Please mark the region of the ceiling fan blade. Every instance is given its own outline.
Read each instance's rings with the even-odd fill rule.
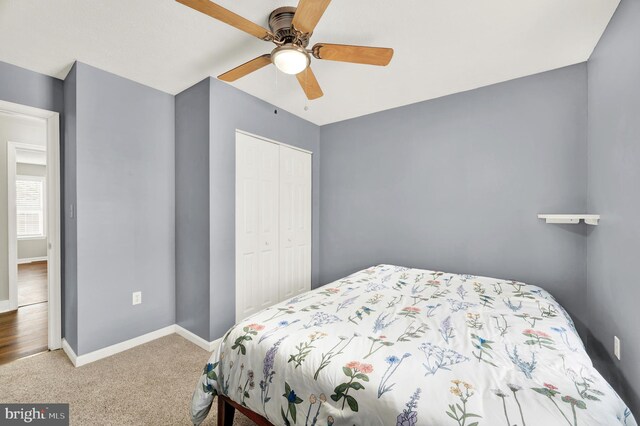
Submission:
[[[300,0],[293,19],[292,24],[296,29],[304,33],[312,33],[329,4],[331,0]]]
[[[347,62],[381,66],[385,66],[389,64],[394,54],[394,50],[390,48],[369,47],[361,46],[318,43],[313,48],[313,54],[317,59]]]
[[[245,18],[230,11],[217,4],[207,0],[175,0],[193,9],[203,13],[256,37],[263,40],[269,40],[272,38],[272,34],[266,29],[250,21]]]
[[[323,96],[323,92],[313,72],[309,66],[305,70],[298,74],[296,76],[302,88],[306,95],[309,100],[313,100],[319,98]]]
[[[253,72],[258,70],[271,63],[271,54],[265,54],[247,62],[229,71],[218,76],[218,79],[228,82],[232,82]]]

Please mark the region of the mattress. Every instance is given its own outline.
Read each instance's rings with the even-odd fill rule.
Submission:
[[[275,425],[456,425],[460,426],[495,425],[637,425],[631,412],[617,394],[594,368],[570,317],[560,304],[546,291],[536,286],[513,281],[416,269],[390,265],[378,265],[268,308],[235,325],[226,333],[204,369],[192,398],[191,411],[194,424],[200,424],[209,412],[214,396],[221,394],[265,417]]]

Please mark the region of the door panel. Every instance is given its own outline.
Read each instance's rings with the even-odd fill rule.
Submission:
[[[281,251],[287,251],[288,255],[280,260],[280,281],[281,301],[309,290],[311,286],[311,155],[295,149],[280,146],[280,241]]]
[[[260,155],[259,162],[259,178],[261,190],[259,196],[259,224],[260,264],[261,296],[258,308],[263,309],[278,302],[278,272],[279,258],[278,237],[279,233],[278,212],[279,208],[278,204],[279,156],[278,146],[274,144],[257,140]]]
[[[295,183],[293,170],[294,164],[294,150],[284,147],[280,147],[280,209],[279,213],[280,227],[280,247],[282,255],[280,266],[280,300],[284,300],[294,296],[295,281],[294,270],[295,257],[294,252],[294,223],[293,204],[294,200],[293,193]]]
[[[253,292],[243,290],[258,279],[259,262],[257,249],[259,245],[258,240],[258,206],[257,202],[258,186],[257,160],[258,155],[251,141],[239,139],[237,143],[236,186],[236,207],[237,211],[236,226],[236,318],[242,318],[258,309],[258,300]]]
[[[278,268],[279,264],[278,249],[278,201],[279,155],[278,146],[238,133],[236,145],[236,321],[278,302]]]

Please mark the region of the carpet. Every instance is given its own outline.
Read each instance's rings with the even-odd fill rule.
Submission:
[[[61,350],[39,354],[0,366],[0,403],[70,403],[70,425],[190,425],[189,409],[190,399],[198,379],[210,354],[181,337],[173,334],[84,366],[75,368]],[[236,412],[234,426],[250,426],[254,424],[241,414]],[[216,401],[204,425],[216,425]]]

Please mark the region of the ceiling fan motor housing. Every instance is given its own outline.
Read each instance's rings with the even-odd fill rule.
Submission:
[[[274,36],[274,41],[280,44],[295,44],[305,48],[309,45],[309,34],[307,34],[295,31],[292,25],[292,22],[296,11],[296,7],[291,7],[288,6],[275,9],[269,16],[269,26]]]

